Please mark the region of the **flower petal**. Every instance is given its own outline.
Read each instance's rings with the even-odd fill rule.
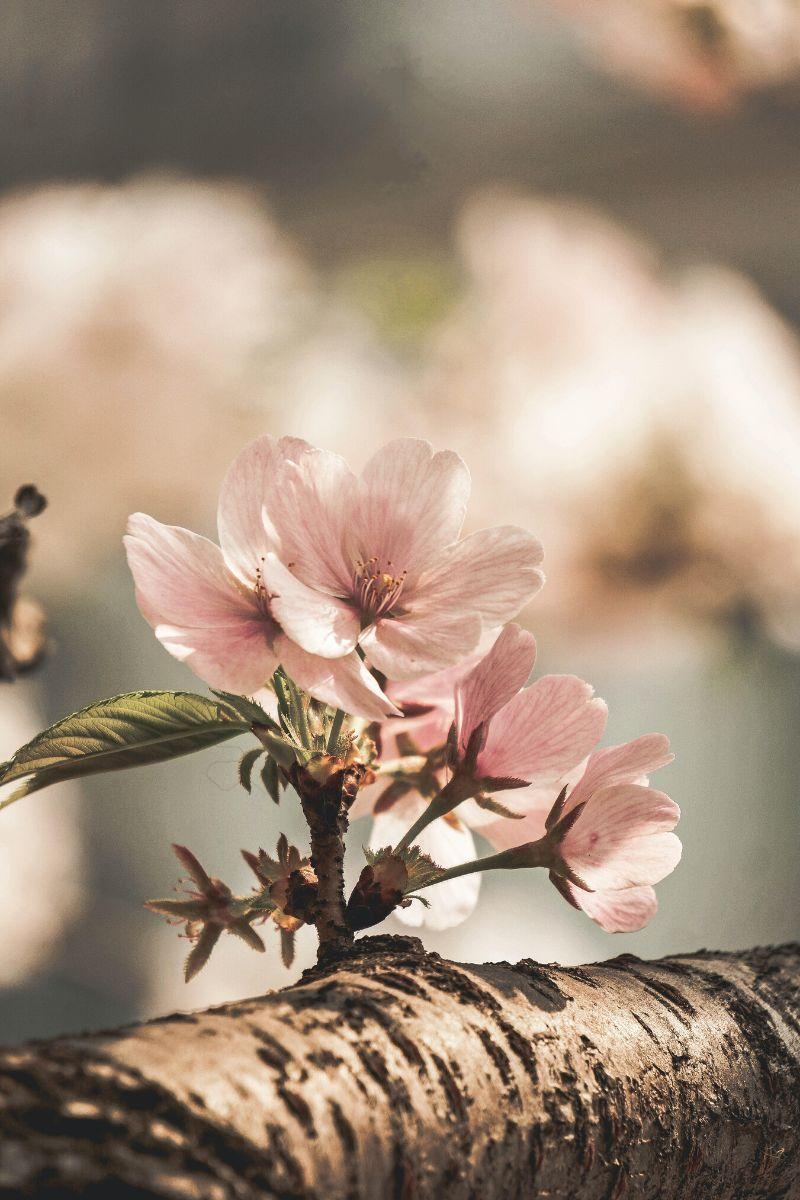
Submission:
[[[567,884],[573,894],[575,906],[580,908],[605,931],[610,933],[633,932],[642,929],[656,915],[658,904],[654,889],[649,886],[633,887],[617,890],[588,892]]]
[[[589,758],[584,773],[569,795],[564,810],[565,814],[578,804],[587,800],[592,793],[600,788],[623,783],[643,782],[654,771],[670,763],[674,757],[669,748],[669,739],[663,734],[647,734],[628,742],[596,751]]]
[[[561,844],[561,852],[566,863],[591,890],[598,891],[656,884],[674,869],[681,857],[681,843],[672,831],[680,816],[680,809],[668,796],[654,789],[635,784],[623,784],[601,789],[592,795]]]
[[[471,487],[468,469],[460,456],[451,451],[434,452],[428,441],[401,437],[385,445],[370,460],[362,473],[363,486],[358,511],[357,526],[361,552],[367,558],[376,554],[386,570],[389,563],[396,575],[404,570],[416,575],[434,561],[443,549],[458,538],[463,523]]]
[[[299,687],[318,699],[349,714],[371,720],[382,720],[388,715],[399,716],[399,711],[385,695],[357,655],[353,653],[332,660],[308,654],[285,635],[278,635],[275,642],[275,653],[286,671]]]
[[[328,451],[311,449],[296,460],[285,459],[275,486],[265,500],[264,510],[267,527],[274,530],[282,560],[305,584],[334,596],[349,596],[352,589],[355,562],[359,555],[352,529],[358,490],[358,481],[343,458]]]
[[[313,448],[301,439],[283,438],[278,441],[268,434],[247,445],[232,463],[222,484],[218,507],[218,529],[221,547],[227,564],[244,582],[252,584],[263,556],[275,549],[275,534],[264,522],[264,507],[275,485],[275,480],[284,459],[296,460]]]
[[[514,618],[520,610],[543,585],[544,575],[540,567],[543,555],[541,543],[529,531],[513,526],[501,526],[479,531],[450,547],[443,553],[434,567],[426,573],[409,592],[410,604],[423,603],[478,612],[485,626],[496,626]]]
[[[441,670],[459,661],[474,648],[481,634],[480,619],[475,615],[464,614],[457,609],[443,609],[421,613],[410,613],[402,617],[381,619],[361,634],[360,642],[370,662],[390,680],[407,680]]]
[[[262,575],[270,595],[270,611],[289,637],[308,653],[328,658],[336,658],[353,651],[357,642],[361,624],[354,609],[343,601],[308,586],[298,578],[273,554],[268,554],[262,565]]]
[[[408,926],[442,930],[461,923],[470,916],[477,904],[481,881],[480,872],[427,888],[421,893],[431,906],[427,909],[421,902],[415,901],[407,908],[396,908],[392,915]],[[439,818],[426,828],[415,843],[441,867],[455,866],[476,857],[474,841],[470,832],[460,822]],[[425,802],[419,799],[415,806],[405,805],[399,812],[400,806],[376,817],[370,839],[370,846],[375,849],[396,844],[425,807]]]
[[[543,677],[516,695],[491,722],[487,740],[478,758],[477,771],[480,776],[511,777],[532,781],[554,779],[571,769],[592,750],[604,732],[608,709],[602,700],[594,698],[591,686],[573,675],[551,675]]]
[[[530,676],[536,657],[536,643],[533,635],[516,624],[508,624],[502,631],[490,651],[456,687],[455,694],[460,748],[465,750],[472,733],[480,724],[488,721],[522,689]]]
[[[132,515],[124,541],[129,564],[134,578],[138,607],[166,649],[211,686],[246,695],[263,686],[277,663],[270,643],[277,629],[227,569],[220,549],[207,539],[179,527],[166,526],[141,513]]]

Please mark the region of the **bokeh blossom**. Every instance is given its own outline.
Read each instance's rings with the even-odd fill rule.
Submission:
[[[562,9],[574,18],[603,62],[611,70],[690,109],[724,111],[749,92],[790,83],[800,77],[800,12],[795,0],[595,0],[590,5],[583,0],[553,0]]]
[[[0,826],[0,958],[0,987],[21,985],[58,956],[62,941],[81,915],[86,901],[84,852],[76,807],[80,797],[80,783],[70,782],[63,792],[41,796],[36,820],[20,806],[5,811]],[[0,686],[0,762],[12,754],[17,747],[36,734],[42,723],[42,713],[31,695],[20,684]],[[10,789],[0,788],[0,802]]]
[[[473,465],[477,504],[489,498],[523,526],[533,518],[548,549],[548,583],[536,605],[539,625],[586,644],[612,647],[615,656],[674,644],[673,631],[685,647],[701,633],[756,628],[787,644],[800,646],[800,513],[796,483],[800,466],[800,356],[795,338],[747,281],[729,271],[704,266],[666,278],[652,252],[595,211],[577,205],[488,191],[466,205],[459,227],[459,247],[471,280],[462,300],[432,336],[430,361],[423,389],[433,436],[458,422],[459,447]],[[481,400],[492,395],[491,416]]]

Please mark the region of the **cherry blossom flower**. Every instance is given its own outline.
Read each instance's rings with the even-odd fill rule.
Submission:
[[[607,715],[606,703],[593,696],[593,687],[573,675],[545,675],[529,687],[524,686],[532,670],[537,652],[534,636],[513,623],[504,628],[490,651],[456,688],[457,772],[467,773],[485,791],[500,791],[504,781],[510,786],[557,778],[577,764],[593,749],[604,731]]]
[[[138,607],[166,649],[212,687],[247,695],[260,691],[280,663],[300,687],[316,698],[360,716],[376,720],[396,710],[356,655],[351,652],[336,658],[324,658],[307,652],[286,636],[275,616],[264,578],[264,564],[270,553],[270,541],[260,513],[265,479],[269,479],[289,455],[305,453],[306,443],[261,439],[254,454],[237,457],[223,484],[217,520],[222,548],[203,537],[182,528],[164,525],[140,512],[130,518],[125,545],[135,584]],[[324,619],[324,604],[309,590],[315,611]]]
[[[422,828],[413,840],[442,867],[454,866],[476,856],[471,829],[477,829],[491,841],[487,829],[522,826],[526,822],[497,817],[496,803],[485,809],[487,789],[502,807],[522,813],[543,794],[550,800],[538,820],[544,833],[544,818],[557,792],[556,782],[583,760],[602,735],[607,715],[604,701],[594,698],[591,687],[572,676],[544,676],[529,688],[523,687],[534,665],[536,649],[534,636],[512,623],[497,635],[485,656],[412,683],[389,687],[390,696],[410,715],[401,722],[391,719],[380,726],[384,764],[405,747],[411,767],[419,756],[419,769],[380,777],[377,783],[361,793],[351,811],[351,819],[374,813],[370,844],[373,849],[395,844],[424,817],[430,803],[449,778],[444,759],[435,752],[445,744],[450,726],[457,719],[459,756],[465,766],[471,741],[484,741],[470,769],[481,780],[465,790],[471,797]],[[472,875],[438,885],[426,894],[432,908],[397,909],[394,915],[404,923],[442,929],[463,921],[477,904],[480,876]],[[506,791],[501,785],[535,779],[534,785]],[[528,841],[527,828],[512,844]]]
[[[390,679],[411,679],[455,664],[476,647],[483,631],[511,619],[542,585],[541,544],[530,533],[513,525],[481,530],[459,541],[470,489],[470,476],[461,458],[450,450],[436,453],[426,441],[403,437],[387,444],[372,457],[359,478],[339,455],[310,448],[286,458],[279,480],[264,489],[264,517],[278,555],[267,559],[263,569],[274,615],[289,636],[308,653],[332,658],[350,653],[359,645],[372,665]],[[242,468],[269,453],[270,439],[261,439],[242,453]]]
[[[528,811],[521,822],[500,818],[482,827],[481,834],[493,845],[505,850],[530,841],[535,844],[547,839],[548,826],[558,844],[558,860],[549,877],[567,901],[582,910],[607,932],[637,931],[649,922],[658,910],[653,885],[672,871],[680,859],[681,845],[672,830],[680,815],[678,806],[665,795],[647,786],[649,774],[672,761],[668,738],[659,734],[649,734],[619,745],[595,751],[563,787],[557,783],[558,798],[553,806],[553,789],[541,788],[527,794]]]

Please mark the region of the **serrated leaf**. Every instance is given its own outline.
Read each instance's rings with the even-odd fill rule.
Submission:
[[[236,712],[249,724],[258,723],[276,729],[278,728],[272,717],[253,699],[249,697],[241,696],[215,689],[211,689],[213,695],[219,699],[229,708]]]
[[[0,810],[26,795],[63,780],[164,761],[212,746],[248,731],[251,727],[229,703],[190,693],[155,691],[128,693],[95,703],[61,720],[20,748],[8,762],[0,765],[0,786],[24,778],[24,783],[0,803]]]
[[[239,781],[242,787],[250,794],[252,783],[252,774],[255,764],[264,752],[261,747],[257,747],[244,753],[239,763]]]
[[[406,869],[408,877],[404,892],[407,895],[419,888],[434,883],[444,873],[444,869],[437,864],[416,845],[397,850],[387,847],[374,851],[367,847],[363,847],[366,860],[369,866],[376,867],[381,861],[396,858],[401,859]]]
[[[262,782],[268,794],[275,804],[279,804],[283,779],[277,764],[273,758],[268,756],[260,774]]]
[[[524,819],[526,813],[517,813],[489,795],[484,793],[479,793],[475,798],[475,802],[479,807],[496,815],[507,818],[518,820]]]
[[[203,928],[198,939],[189,953],[184,966],[184,978],[187,983],[205,966],[222,932],[221,927],[207,924]]]
[[[291,967],[295,956],[295,931],[290,929],[280,928],[280,939],[281,957],[283,965],[287,969]]]
[[[523,788],[530,785],[530,780],[527,780],[515,777],[491,777],[487,776],[481,778],[480,782],[482,790],[486,792],[502,791]]]

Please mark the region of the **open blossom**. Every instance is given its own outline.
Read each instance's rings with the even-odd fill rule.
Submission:
[[[455,688],[457,752],[457,771],[466,772],[486,791],[503,790],[503,781],[509,786],[557,778],[577,764],[593,749],[604,731],[607,715],[606,703],[593,696],[593,687],[573,675],[545,675],[529,687],[524,686],[535,664],[536,644],[533,635],[512,623],[504,628],[490,651]]]
[[[257,455],[239,455],[228,472],[219,499],[218,524],[221,546],[183,528],[165,525],[140,512],[130,518],[125,543],[139,607],[164,647],[212,687],[250,696],[260,691],[280,663],[301,688],[324,702],[373,720],[396,710],[354,652],[333,658],[310,654],[288,637],[275,617],[264,577],[264,565],[272,550],[262,516],[262,500],[266,484],[289,455],[306,454],[307,444],[289,439],[261,439]],[[324,606],[314,595],[315,610],[323,620]]]
[[[271,595],[271,611],[288,635],[308,653],[332,658],[351,653],[358,644],[373,667],[392,680],[411,679],[455,664],[476,647],[483,631],[511,619],[542,585],[541,544],[528,532],[512,525],[481,530],[459,541],[470,489],[470,474],[460,457],[451,451],[435,452],[426,441],[402,437],[377,451],[358,478],[340,456],[304,445],[302,451],[287,454],[278,477],[262,483],[263,515],[274,554],[266,559],[262,575]],[[274,454],[272,440],[265,437],[240,455],[242,473]]]
[[[603,733],[608,709],[587,684],[573,676],[544,676],[528,688],[523,687],[533,668],[536,652],[534,636],[513,623],[505,627],[485,656],[410,684],[389,688],[393,699],[410,714],[402,723],[390,718],[381,727],[384,762],[399,752],[398,734],[412,752],[425,756],[443,745],[455,717],[460,767],[466,769],[470,743],[483,742],[472,763],[478,801],[469,799],[425,828],[414,841],[442,867],[454,866],[476,856],[471,829],[477,829],[491,842],[494,826],[509,827],[516,846],[532,836],[518,830],[526,822],[497,816],[481,806],[482,793],[490,790],[503,807],[522,813],[544,793],[550,800],[539,820],[544,833],[544,818],[557,792],[556,783],[585,759]],[[447,780],[447,769],[434,758],[434,765],[390,780],[385,777],[361,794],[350,812],[352,820],[372,811],[375,819],[369,842],[373,848],[396,844]],[[425,894],[432,908],[417,906],[394,912],[403,923],[445,928],[465,920],[477,903],[480,875],[470,875],[438,885]],[[523,780],[529,787],[514,787]]]
[[[558,860],[549,876],[564,897],[609,932],[636,930],[643,927],[654,915],[658,904],[652,887],[676,868],[681,856],[681,842],[672,831],[680,816],[679,807],[663,793],[637,781],[671,760],[666,737],[652,735],[591,755],[584,774],[560,808],[558,823],[551,832],[558,844]],[[559,825],[566,831],[558,835]]]
[[[549,878],[569,903],[582,910],[607,932],[626,932],[641,929],[656,914],[657,902],[653,886],[673,870],[680,859],[681,845],[673,830],[680,814],[678,806],[664,794],[648,786],[649,774],[673,761],[666,736],[651,733],[619,745],[595,751],[581,767],[550,788],[531,789],[525,799],[528,808],[523,820],[494,819],[480,830],[489,842],[502,850],[546,838],[548,823],[559,850]],[[555,792],[560,794],[553,811]]]

